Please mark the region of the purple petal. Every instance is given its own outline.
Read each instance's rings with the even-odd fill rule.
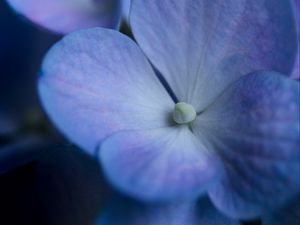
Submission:
[[[270,214],[266,215],[262,218],[263,224],[264,225],[300,225],[300,196],[298,196],[280,209]]]
[[[177,127],[173,127],[163,128],[152,130],[120,132],[109,137],[102,143],[99,154],[100,159],[105,173],[112,184],[119,190],[127,194],[143,200],[152,201],[187,199],[193,199],[203,193],[219,176],[220,169],[218,161],[202,144],[190,131],[187,127]]]
[[[197,111],[201,111],[226,89],[226,87],[239,77],[248,73],[266,69],[278,71],[287,74],[291,74],[296,52],[296,34],[290,1],[283,0],[231,0],[227,1],[221,0],[204,0],[200,1],[188,0],[184,1],[170,0],[146,0],[142,1],[134,1],[132,4],[130,21],[136,40],[157,69],[163,74],[180,101],[187,102],[195,106]]]
[[[48,54],[42,66],[42,75],[39,81],[39,92],[44,107],[51,118],[58,127],[70,140],[92,154],[102,139],[116,131],[132,129],[146,129],[169,126],[168,118],[175,105],[156,77],[149,63],[141,51],[131,39],[115,31],[99,28],[76,32],[66,37],[52,48]]]
[[[99,220],[95,225],[239,225],[240,223],[225,217],[219,211],[218,212],[206,198],[201,200],[197,204],[193,202],[186,203],[160,204],[145,204],[128,199],[118,198],[110,204],[110,205],[102,214]]]
[[[121,15],[121,9],[119,0],[42,0],[44,1],[36,0],[6,0],[16,12],[24,16],[33,22],[54,32],[65,34],[79,29],[95,27],[102,26],[100,27],[115,28],[119,26]]]
[[[233,217],[249,218],[258,216],[265,211],[279,206],[300,190],[300,180],[299,123],[299,102],[300,98],[299,83],[272,72],[264,72],[248,75],[240,79],[230,87],[205,111],[199,115],[193,129],[202,137],[206,137],[207,141],[224,160],[225,173],[221,181],[213,188],[209,192],[211,199],[220,210]]]

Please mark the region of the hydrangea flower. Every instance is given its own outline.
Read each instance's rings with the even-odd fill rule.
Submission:
[[[122,192],[145,201],[172,201],[195,199],[207,192],[216,207],[231,217],[242,218],[256,217],[266,210],[282,204],[299,190],[299,83],[280,74],[291,74],[296,54],[296,35],[294,19],[290,2],[285,0],[228,0],[189,0],[181,1],[137,0],[132,2],[130,19],[133,32],[138,44],[116,31],[100,28],[79,31],[67,36],[50,50],[43,64],[39,85],[39,92],[43,106],[55,124],[69,139],[91,154],[98,157],[109,181]]]
[[[221,214],[218,210],[216,210],[209,200],[205,197],[198,202],[187,203],[159,204],[147,204],[124,198],[119,197],[112,201],[110,205],[102,212],[100,218],[94,225],[168,225],[238,225],[242,225],[236,220],[230,219]]]
[[[6,0],[18,14],[19,13],[35,23],[52,31],[59,33],[64,34],[80,29],[100,26],[113,29],[118,28],[122,15],[122,8],[120,0],[42,0],[44,1],[36,0]],[[127,7],[127,0],[124,3],[124,8]]]

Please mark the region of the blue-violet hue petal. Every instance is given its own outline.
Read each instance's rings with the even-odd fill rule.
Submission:
[[[164,127],[169,125],[168,117],[175,105],[155,75],[149,63],[141,51],[132,40],[116,31],[99,28],[75,32],[67,36],[50,50],[42,66],[42,75],[39,80],[39,92],[44,107],[47,113],[62,132],[72,141],[92,154],[102,139],[116,131],[131,129],[139,129]]]
[[[132,1],[130,21],[136,40],[157,69],[163,74],[180,101],[191,103],[199,113],[231,84],[234,80],[243,75],[265,69],[277,71],[286,74],[290,74],[294,63],[296,52],[296,34],[292,9],[290,1],[284,0],[202,0],[197,1],[191,0],[180,1],[176,0],[148,0],[140,1]]]
[[[95,27],[117,28],[119,25],[121,17],[121,8],[119,0],[42,0],[6,0],[16,12],[24,16],[33,22],[54,32],[65,34],[79,29]]]
[[[262,72],[248,75],[241,78],[231,86],[211,105],[198,117],[193,129],[200,137],[206,137],[207,145],[212,147],[223,158],[225,170],[226,171],[221,181],[209,191],[210,197],[218,208],[232,217],[247,218],[255,217],[282,204],[300,190],[300,154],[299,145],[300,141],[299,128],[299,103],[300,97],[299,82],[284,77],[274,72]]]
[[[187,199],[194,199],[207,190],[220,176],[219,172],[223,170],[220,167],[218,158],[209,152],[187,127],[178,127],[174,126],[172,127],[138,131],[126,131],[117,133],[106,139],[102,144],[99,152],[99,156],[105,173],[112,184],[124,193],[146,201],[169,201]]]

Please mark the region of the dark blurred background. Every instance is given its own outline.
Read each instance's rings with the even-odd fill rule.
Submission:
[[[35,82],[43,56],[52,44],[61,37],[54,35],[49,32],[39,29],[32,25],[24,19],[18,16],[11,10],[3,0],[0,3],[0,55],[0,111],[6,110],[15,115],[23,116],[31,110],[33,106],[37,106],[37,100]]]

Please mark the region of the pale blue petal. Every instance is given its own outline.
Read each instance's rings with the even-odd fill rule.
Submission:
[[[42,67],[42,75],[39,80],[39,92],[42,103],[47,113],[60,130],[72,141],[92,154],[102,139],[114,132],[126,129],[139,129],[163,127],[169,125],[168,117],[175,105],[156,77],[149,63],[143,54],[132,40],[116,31],[100,28],[96,28],[72,33],[54,46],[47,55]]]
[[[119,0],[41,0],[6,0],[16,12],[24,16],[33,22],[54,32],[65,34],[79,29],[95,27],[117,28],[119,25],[121,17],[121,8]]]
[[[183,203],[183,202],[168,204],[145,204],[129,199],[118,198],[110,204],[110,205],[101,215],[98,221],[94,225],[240,225],[240,223],[225,217],[217,210],[213,206],[206,198],[201,200],[197,204],[193,202]]]
[[[240,79],[231,86],[210,106],[198,117],[193,129],[201,138],[205,137],[208,145],[213,147],[215,151],[223,158],[224,162],[225,173],[221,181],[209,191],[210,198],[220,210],[233,217],[244,218],[252,218],[283,203],[300,190],[300,154],[299,145],[300,141],[299,128],[299,103],[300,97],[299,82],[284,77],[274,72],[264,72],[248,75]]]
[[[262,219],[263,225],[300,225],[300,196],[297,196],[296,198],[291,201],[283,207],[278,210],[271,213],[262,217]]]
[[[201,142],[192,133],[186,126],[180,127],[172,127],[140,131],[128,131],[117,133],[108,138],[102,143],[99,154],[99,157],[108,180],[119,190],[124,193],[143,200],[150,201],[165,201],[187,199],[193,199],[204,193],[219,176],[220,168],[219,161],[212,153],[208,152]]]
[[[188,102],[195,106],[197,111],[201,111],[209,104],[235,80],[239,77],[248,73],[266,69],[278,71],[287,74],[291,74],[296,52],[296,34],[290,1],[284,0],[226,0],[203,0],[199,1],[189,0],[182,1],[174,0],[148,0],[140,1],[132,1],[130,22],[136,40],[154,65],[165,77],[180,101]]]

